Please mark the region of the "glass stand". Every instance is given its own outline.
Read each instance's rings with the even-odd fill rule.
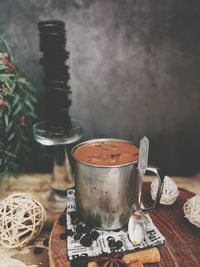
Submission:
[[[51,132],[46,130],[46,121],[36,123],[33,127],[33,131],[34,137],[36,141],[43,145],[50,146],[54,146],[54,158],[52,179],[50,192],[47,192],[47,195],[44,196],[43,202],[46,209],[57,212],[59,211],[63,211],[66,205],[66,190],[74,186],[74,179],[71,165],[69,157],[67,150],[67,146],[74,144],[81,139],[82,135],[82,131],[80,125],[76,120],[72,120],[72,126],[70,130],[66,133],[62,132]]]

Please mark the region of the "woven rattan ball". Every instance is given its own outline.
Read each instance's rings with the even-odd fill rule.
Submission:
[[[183,208],[185,216],[190,222],[200,228],[200,195],[196,195],[190,199],[184,204]]]
[[[166,176],[165,175],[163,188],[160,200],[160,203],[164,205],[169,205],[173,204],[176,200],[179,194],[178,188],[176,184],[170,177]],[[153,180],[151,184],[151,196],[153,200],[155,200],[158,188],[158,180],[157,178]]]
[[[27,193],[13,193],[6,198],[0,202],[0,246],[7,248],[18,248],[22,247],[27,244],[27,243],[38,235],[42,228],[46,219],[46,213],[41,203],[33,196]]]

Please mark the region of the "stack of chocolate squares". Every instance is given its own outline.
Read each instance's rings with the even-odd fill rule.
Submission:
[[[43,52],[43,58],[41,58],[40,63],[43,67],[45,78],[46,92],[45,96],[46,100],[46,112],[45,116],[47,121],[47,130],[51,132],[60,134],[65,133],[70,129],[71,125],[71,120],[69,114],[69,108],[71,104],[71,100],[69,98],[69,94],[71,93],[70,88],[68,85],[69,77],[69,67],[65,63],[69,56],[69,53],[65,50],[66,42],[66,36],[65,23],[62,21],[53,20],[49,21],[42,21],[38,23],[39,34],[40,38],[40,51]]]

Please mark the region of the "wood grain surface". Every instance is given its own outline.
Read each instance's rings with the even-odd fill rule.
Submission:
[[[157,209],[150,215],[153,221],[160,231],[165,237],[166,243],[158,247],[161,257],[161,262],[153,264],[145,264],[145,267],[178,267],[176,266],[185,267],[196,267],[200,266],[200,229],[193,225],[184,217],[183,208],[184,203],[195,194],[188,191],[181,189],[180,194],[177,200],[173,205],[169,206],[158,205]],[[49,251],[50,267],[71,267],[67,259],[67,253],[66,240],[60,239],[60,235],[66,231],[66,228],[63,222],[64,216],[64,212],[58,221],[57,219],[55,224],[51,233],[49,245]],[[145,183],[143,187],[145,198],[143,198],[143,203],[150,205],[152,202],[149,192],[150,183]]]

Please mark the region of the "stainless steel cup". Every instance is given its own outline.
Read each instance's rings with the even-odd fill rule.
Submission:
[[[122,165],[105,167],[81,162],[74,157],[74,151],[82,145],[101,141],[118,141],[127,142],[127,141],[116,139],[94,139],[79,144],[72,149],[72,154],[75,160],[75,184],[76,204],[76,208],[81,220],[85,223],[104,230],[111,230],[120,229],[127,225],[131,213],[137,210],[141,210],[141,195],[142,179],[137,169],[137,161]],[[146,169],[152,172],[158,177],[160,182],[156,200],[158,200],[161,193],[161,180],[156,169],[147,167],[149,168]],[[142,210],[147,213],[153,210],[155,206],[155,202],[153,206]]]

